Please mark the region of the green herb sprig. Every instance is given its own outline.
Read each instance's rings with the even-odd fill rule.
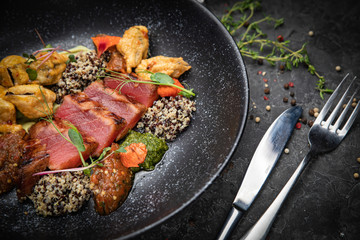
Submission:
[[[324,93],[331,93],[334,91],[325,87],[325,78],[317,72],[314,65],[310,62],[306,47],[306,42],[299,50],[293,50],[289,47],[290,41],[281,39],[274,40],[268,39],[266,34],[261,29],[260,24],[265,23],[273,24],[274,30],[284,24],[284,19],[282,18],[277,19],[270,16],[266,16],[258,20],[253,20],[255,11],[261,8],[261,5],[259,1],[251,0],[245,0],[236,3],[221,17],[221,21],[230,34],[238,38],[237,45],[242,55],[258,61],[267,61],[270,65],[274,66],[276,62],[282,62],[284,66],[284,70],[292,70],[293,67],[298,67],[301,62],[306,65],[310,74],[315,75],[318,79],[315,89],[319,91],[320,97],[324,99]],[[266,54],[264,52],[265,48],[271,53]]]
[[[150,81],[148,81],[132,79],[129,75],[118,72],[117,72],[104,68],[105,73],[106,74],[97,76],[98,78],[109,77],[120,82],[116,89],[117,90],[121,93],[121,90],[128,82],[139,83],[169,86],[177,88],[181,90],[179,94],[185,97],[190,98],[195,96],[196,95],[193,91],[193,89],[188,89],[178,86],[174,84],[174,80],[168,75],[167,74],[158,72],[159,73],[154,73],[147,71],[144,70],[143,72],[151,74],[150,77]]]

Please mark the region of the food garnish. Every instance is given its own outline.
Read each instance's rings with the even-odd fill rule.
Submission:
[[[97,56],[99,59],[101,55],[109,48],[116,45],[119,41],[120,41],[121,37],[115,36],[111,36],[103,34],[102,34],[95,37],[91,37],[95,46],[96,46],[97,52]]]
[[[120,153],[121,158],[120,159],[122,163],[124,166],[129,168],[132,167],[139,167],[139,164],[143,163],[146,157],[147,153],[146,145],[140,142],[141,143],[132,143],[128,146],[124,148],[127,151],[123,153]]]
[[[284,40],[283,36],[279,35],[276,40],[270,40],[262,30],[260,26],[263,22],[274,23],[275,29],[281,26],[284,22],[284,18],[277,19],[270,16],[266,16],[258,20],[253,20],[255,11],[261,8],[261,4],[259,1],[251,0],[245,0],[234,4],[221,18],[221,21],[231,35],[240,35],[237,45],[242,55],[243,56],[248,57],[262,63],[265,59],[270,65],[274,66],[276,62],[280,62],[284,63],[279,67],[283,70],[292,70],[293,67],[297,67],[302,63],[306,65],[310,74],[315,75],[318,79],[315,89],[319,91],[320,97],[324,98],[323,93],[331,93],[334,91],[325,87],[325,78],[316,71],[315,66],[310,61],[306,48],[306,44],[305,42],[299,50],[292,50],[289,46],[291,40]],[[264,50],[266,50],[270,53],[265,54]],[[242,28],[246,31],[241,32]]]
[[[137,83],[151,84],[155,85],[166,86],[181,90],[176,94],[181,95],[190,98],[195,96],[195,94],[192,89],[187,89],[181,85],[182,86],[176,85],[174,79],[172,78],[168,75],[167,74],[158,72],[159,73],[154,73],[147,71],[143,71],[151,74],[150,79],[150,81],[138,80],[136,80],[130,77],[126,74],[113,71],[109,70],[110,69],[105,69],[105,76],[98,76],[99,78],[102,77],[109,77],[120,82],[116,90],[118,90],[121,94],[121,88],[126,84],[130,82]]]

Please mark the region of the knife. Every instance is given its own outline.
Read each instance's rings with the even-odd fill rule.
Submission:
[[[299,106],[295,106],[284,111],[271,125],[263,137],[258,146],[248,167],[247,171],[233,203],[227,218],[217,238],[217,239],[222,240],[227,239],[231,234],[244,212],[248,210],[267,178],[280,156],[286,144],[290,137],[295,125],[300,117],[303,109]]]

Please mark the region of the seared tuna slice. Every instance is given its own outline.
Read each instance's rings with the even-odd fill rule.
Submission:
[[[37,123],[30,128],[29,133],[31,139],[39,139],[42,144],[46,145],[46,152],[50,155],[48,167],[52,170],[64,169],[69,168],[77,167],[82,164],[77,148],[71,143],[64,139],[51,123],[44,120]],[[85,150],[82,154],[84,159],[87,159],[93,151],[97,148],[98,144],[94,138],[86,135],[80,130],[79,130],[82,135],[85,148]],[[55,118],[53,122],[57,128],[63,135],[65,137],[69,139],[68,132],[70,128],[67,121],[61,119]]]
[[[109,111],[126,120],[126,127],[121,131],[116,140],[120,139],[126,135],[128,131],[134,127],[144,113],[145,113],[146,109],[145,105],[136,102],[132,102],[124,95],[117,92],[112,89],[105,87],[102,82],[94,82],[87,87],[84,91],[89,98],[99,103],[108,109]]]
[[[33,187],[35,186],[37,182],[40,178],[40,176],[33,176],[33,174],[39,172],[44,171],[48,167],[49,159],[49,155],[46,150],[46,145],[41,143],[40,139],[31,139],[26,141],[26,143],[24,147],[23,156],[22,155],[23,160],[19,172],[19,180],[17,188],[17,196],[20,201],[25,200],[26,196],[30,195],[33,191]]]
[[[126,125],[125,119],[119,117],[109,111],[99,103],[91,100],[85,93],[81,92],[79,93],[65,96],[63,102],[55,114],[56,117],[69,121],[76,126],[78,130],[84,133],[88,136],[92,136],[96,139],[98,146],[92,156],[99,156],[102,152],[104,148],[110,146]]]
[[[125,85],[123,80],[121,80],[109,77],[105,77],[104,82],[105,86],[116,90],[122,94],[126,95],[129,98],[143,104],[147,107],[153,106],[153,102],[159,98],[159,96],[157,92],[157,86],[152,84],[127,82]],[[136,75],[128,75],[128,77],[135,79],[136,79]],[[120,88],[121,85],[121,90]]]

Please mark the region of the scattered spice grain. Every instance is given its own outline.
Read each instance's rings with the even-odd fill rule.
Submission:
[[[289,84],[287,83],[284,84],[284,89],[289,89]]]
[[[295,93],[294,92],[290,92],[290,96],[293,97],[294,97]]]
[[[339,65],[335,67],[335,69],[337,72],[341,71],[341,65],[340,67]]]
[[[291,103],[292,106],[295,106],[296,104],[296,100],[294,99],[292,99],[290,103]]]
[[[312,116],[314,116],[314,112],[315,114],[314,109],[310,109],[309,111],[309,115]]]
[[[271,106],[269,105],[267,105],[266,108],[267,111],[270,111],[271,110]]]
[[[288,98],[286,97],[284,97],[283,100],[283,102],[287,103],[288,102]]]
[[[311,127],[313,126],[314,122],[315,121],[309,120],[308,122],[308,126]]]
[[[353,174],[353,176],[356,180],[357,179],[360,177],[359,172],[358,174],[357,172]]]
[[[259,123],[261,119],[259,118],[261,117],[256,117],[255,120],[256,123]]]
[[[265,88],[264,91],[265,94],[269,94],[270,93],[270,89],[269,88]]]
[[[289,148],[285,148],[284,151],[285,154],[288,154],[290,152]]]
[[[310,30],[308,33],[308,34],[310,37],[314,36],[314,32]]]
[[[318,118],[319,112],[315,112],[314,115],[315,119],[317,116]]]

